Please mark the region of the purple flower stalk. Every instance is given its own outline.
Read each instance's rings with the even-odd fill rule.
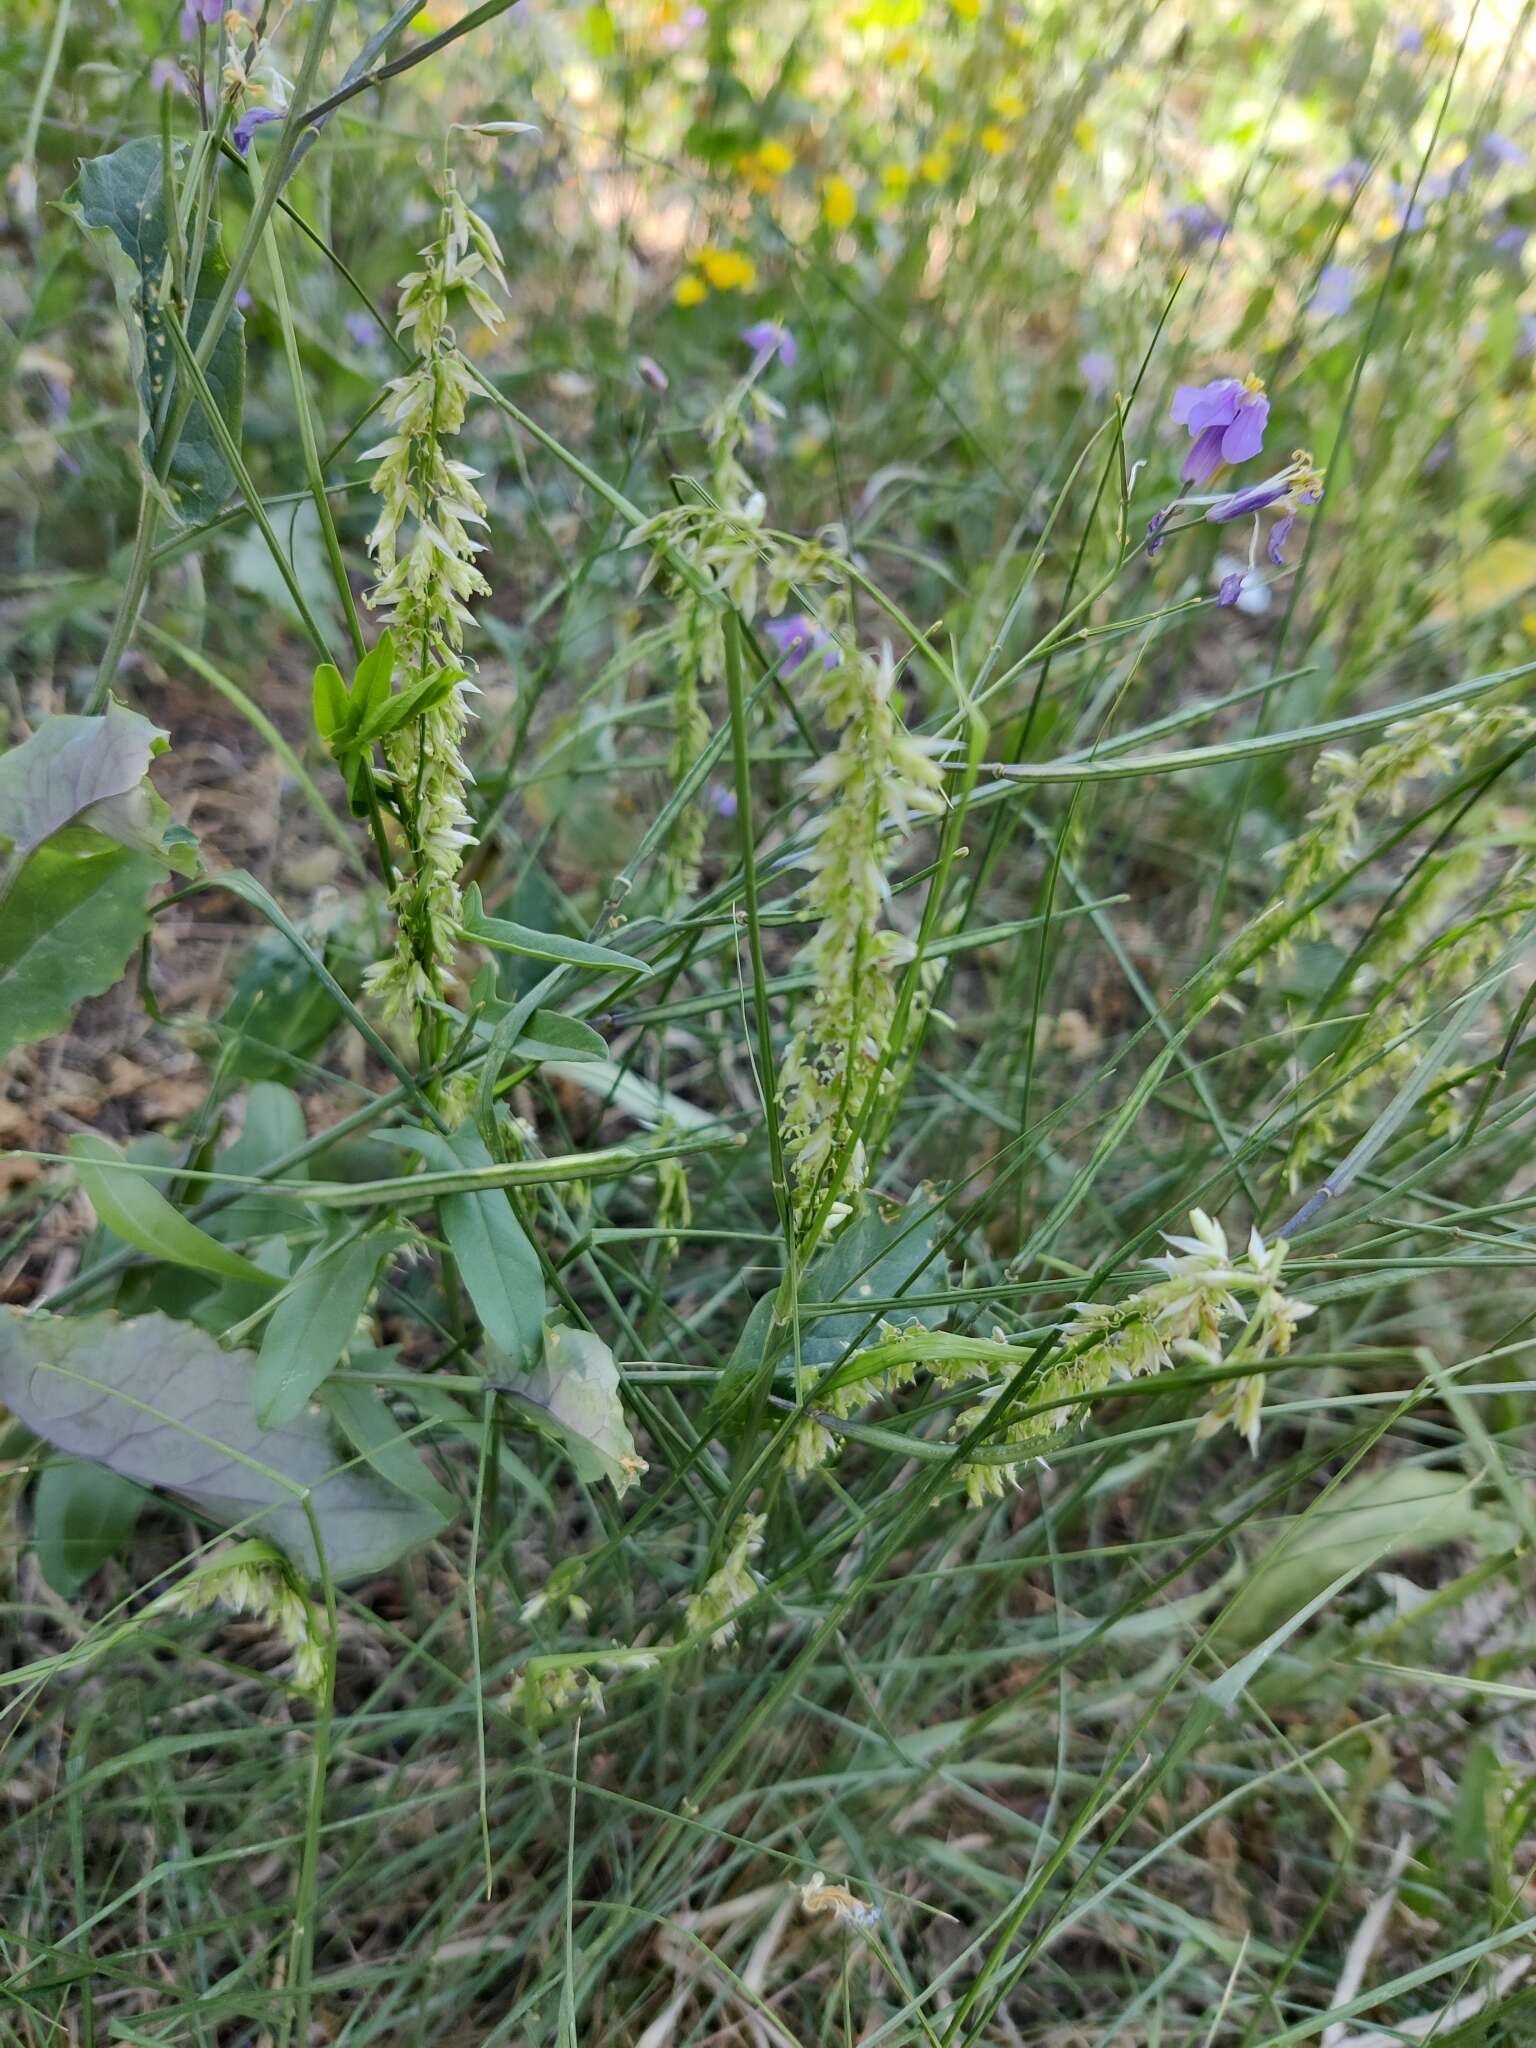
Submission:
[[[1179,386],[1170,413],[1174,423],[1187,426],[1193,441],[1181,472],[1182,482],[1204,486],[1223,464],[1237,464],[1260,453],[1270,406],[1257,377],[1244,379],[1222,378],[1202,386]]]
[[[789,614],[782,618],[768,621],[763,631],[778,649],[782,665],[792,673],[814,655],[820,654],[824,669],[829,671],[837,666],[841,658],[840,649],[830,635],[805,614]]]
[[[281,122],[285,117],[283,110],[267,107],[253,106],[245,109],[235,122],[231,134],[234,147],[242,157],[248,154],[254,132],[258,127],[275,122]]]
[[[786,369],[793,369],[798,358],[798,347],[792,332],[781,323],[762,319],[742,331],[739,338],[755,352],[750,374],[755,376],[777,356]]]

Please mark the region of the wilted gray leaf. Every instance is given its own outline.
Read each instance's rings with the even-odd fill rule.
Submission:
[[[71,1318],[0,1310],[0,1402],[37,1434],[71,1455],[92,1459],[131,1480],[181,1495],[216,1521],[274,1541],[306,1572],[318,1573],[319,1563],[302,1497],[309,1495],[331,1577],[341,1581],[380,1569],[442,1527],[442,1518],[393,1488],[334,1444],[326,1418],[308,1408],[279,1429],[260,1430],[250,1411],[250,1379],[255,1360],[249,1352],[225,1352],[203,1331],[157,1313],[124,1320],[109,1314]]]
[[[587,1480],[608,1480],[620,1496],[646,1468],[637,1455],[620,1400],[618,1371],[609,1347],[593,1334],[562,1326],[551,1326],[545,1330],[542,1364],[517,1381],[508,1398],[530,1411],[561,1440],[579,1477]]]
[[[77,821],[121,842],[155,852],[159,839],[145,846],[132,814],[123,810],[121,801],[137,793],[153,757],[166,749],[167,735],[148,720],[112,701],[101,716],[53,715],[41,722],[30,738],[0,756],[0,843],[8,842],[17,854],[29,854],[54,833]],[[124,825],[132,825],[133,837],[124,837]]]

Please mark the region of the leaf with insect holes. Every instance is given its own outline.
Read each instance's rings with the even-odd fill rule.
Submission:
[[[308,1408],[283,1427],[263,1431],[250,1412],[251,1352],[224,1352],[205,1331],[157,1313],[122,1320],[111,1314],[70,1317],[0,1311],[0,1402],[34,1433],[72,1456],[93,1460],[124,1478],[181,1496],[216,1523],[273,1541],[307,1574],[321,1570],[305,1502],[313,1512],[327,1569],[339,1581],[382,1569],[441,1528],[444,1517],[384,1482],[370,1465],[334,1442],[326,1417]]]
[[[544,1359],[504,1396],[560,1441],[579,1477],[588,1481],[607,1480],[620,1497],[647,1467],[637,1455],[620,1399],[618,1370],[610,1348],[593,1333],[553,1324],[544,1333]]]
[[[176,374],[172,343],[158,306],[166,281],[168,245],[161,142],[158,137],[138,137],[107,154],[82,161],[78,178],[60,203],[96,247],[108,269],[129,339],[131,363],[139,400],[140,444],[145,476],[166,509],[187,525],[203,524],[217,517],[235,488],[235,478],[200,402],[192,404],[162,483],[155,474],[163,453],[161,441]],[[234,443],[240,440],[245,375],[244,320],[233,307],[204,366],[209,390]],[[199,343],[227,273],[215,218],[210,222],[205,252],[184,321],[190,341]],[[186,159],[186,144],[176,143],[173,161],[178,170]]]

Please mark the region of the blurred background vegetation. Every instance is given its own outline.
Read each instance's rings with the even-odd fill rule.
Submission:
[[[744,1143],[670,1182],[571,1183],[536,1214],[567,1308],[614,1344],[650,1474],[621,1508],[540,1439],[434,1439],[463,1514],[397,1569],[339,1594],[336,1691],[323,1760],[269,1630],[226,1614],[147,1618],[140,1595],[201,1539],[165,1504],[74,1572],[39,1565],[35,1446],[7,1447],[7,1734],[0,1783],[0,2038],[20,2044],[1013,2044],[1516,2048],[1534,2038],[1532,1464],[1528,669],[1535,657],[1536,115],[1527,7],[1004,0],[523,2],[338,107],[284,194],[285,315],[264,261],[247,277],[244,456],[312,620],[346,644],[296,423],[290,330],[350,580],[361,592],[396,301],[451,167],[506,254],[507,320],[459,335],[477,370],[547,438],[483,403],[463,436],[490,512],[474,657],[475,876],[499,915],[575,936],[618,913],[679,947],[635,1002],[598,1013],[608,1064],[543,1065],[513,1097],[530,1142],[556,1154],[720,1123]],[[1269,1235],[1363,1145],[1344,1200],[1297,1240],[1287,1272],[1320,1313],[1271,1382],[1261,1445],[1202,1432],[1198,1366],[1142,1382],[979,1503],[926,1485],[955,1415],[934,1393],[872,1408],[826,1471],[792,1482],[715,1438],[714,1381],[753,1359],[750,1313],[778,1278],[777,1223],[741,940],[738,804],[728,747],[696,800],[700,869],[685,903],[653,830],[676,786],[674,597],[630,529],[709,486],[709,425],[749,372],[759,322],[786,329],[742,455],[772,528],[826,539],[858,567],[863,640],[896,639],[904,720],[929,737],[987,726],[964,849],[920,835],[893,868],[893,923],[913,929],[936,861],[944,974],[898,1076],[875,1186],[943,1216],[939,1263],[819,1272],[828,1300],[913,1296],[931,1325],[1025,1347],[1080,1298],[1122,1295],[1193,1205]],[[129,567],[141,498],[133,363],[106,272],[60,203],[84,158],[197,122],[218,25],[145,0],[9,0],[0,17],[5,186],[0,305],[0,737],[86,705]],[[50,1301],[112,1247],[57,1154],[87,1128],[167,1172],[200,1158],[255,1171],[264,1115],[317,1135],[376,1100],[389,1076],[243,900],[207,893],[159,914],[143,969],[5,1066],[0,1284],[17,1307]],[[254,873],[352,996],[389,934],[367,841],[311,728],[313,649],[291,586],[239,502],[158,540],[145,611],[113,687],[173,736],[155,781],[211,870]],[[1255,374],[1272,403],[1264,473],[1305,449],[1328,475],[1288,554],[1218,606],[1249,535],[1193,517],[1152,560],[1137,537],[1177,490],[1176,386]],[[1322,791],[1351,791],[1347,882],[1294,943],[1189,994],[1262,913]],[[758,1481],[768,1530],[735,1642],[648,1662],[661,1642]],[[796,849],[811,732],[794,686],[763,702],[750,767],[766,860]],[[464,1368],[452,1282],[422,1258],[395,1271],[376,1321],[399,1366]],[[1401,771],[1316,758],[1352,716],[1367,749],[1401,708],[1460,691],[1513,717],[1471,745],[1437,732]],[[767,968],[792,971],[798,873],[765,865]],[[320,72],[323,96],[388,15],[339,0]],[[313,18],[300,4],[261,16],[280,105]],[[1205,748],[1186,773],[1077,773],[1130,749]],[[250,182],[233,157],[219,184],[226,249],[249,217]],[[388,47],[415,49],[465,19],[432,0]],[[398,1164],[363,1138],[322,1170],[363,1180]],[[129,1273],[116,1304],[181,1310],[163,1278]],[[514,1001],[538,974],[503,957],[493,991]]]

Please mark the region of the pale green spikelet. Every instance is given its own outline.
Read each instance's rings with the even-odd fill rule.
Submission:
[[[1288,1354],[1297,1324],[1315,1311],[1286,1294],[1281,1276],[1287,1249],[1283,1239],[1267,1245],[1254,1229],[1243,1251],[1233,1253],[1223,1228],[1202,1210],[1191,1212],[1191,1236],[1168,1236],[1172,1250],[1149,1261],[1165,1275],[1117,1304],[1079,1303],[1059,1334],[1070,1353],[1029,1389],[1028,1406],[1057,1401],[1061,1404],[1004,1424],[998,1441],[1020,1448],[1018,1462],[963,1461],[960,1472],[971,1505],[1002,1496],[1017,1480],[1019,1468],[1080,1418],[1083,1400],[1115,1383],[1170,1369],[1180,1359],[1211,1367],[1261,1361]],[[1257,1449],[1264,1381],[1259,1373],[1229,1383],[1199,1426],[1203,1436],[1230,1422]],[[985,1421],[997,1394],[996,1390],[958,1416],[952,1434],[962,1438]],[[1237,1319],[1244,1327],[1230,1345],[1224,1332]]]
[[[324,1694],[328,1661],[325,1617],[307,1597],[280,1552],[254,1539],[199,1567],[153,1602],[156,1612],[195,1614],[216,1605],[233,1612],[248,1614],[270,1628],[288,1650],[291,1661],[291,1681],[297,1690],[317,1699]]]
[[[686,1602],[685,1625],[689,1637],[708,1633],[711,1648],[724,1649],[735,1637],[737,1612],[755,1598],[760,1587],[751,1565],[761,1550],[767,1517],[750,1512],[740,1517],[732,1529],[725,1556],[718,1567]]]

